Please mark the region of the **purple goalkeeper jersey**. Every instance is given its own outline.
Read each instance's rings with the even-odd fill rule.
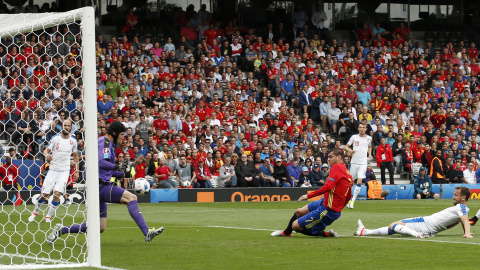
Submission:
[[[114,144],[108,140],[105,136],[98,138],[98,148],[99,170],[99,177],[100,181],[110,185],[112,177],[123,177],[124,173],[122,172],[115,171],[115,151]]]

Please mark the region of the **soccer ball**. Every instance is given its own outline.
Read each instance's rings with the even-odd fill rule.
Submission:
[[[190,187],[190,182],[188,181],[184,181],[186,182],[183,182],[184,187],[186,188]]]
[[[144,178],[137,178],[133,183],[133,189],[137,195],[144,195],[144,194],[149,192],[150,188],[150,183]]]

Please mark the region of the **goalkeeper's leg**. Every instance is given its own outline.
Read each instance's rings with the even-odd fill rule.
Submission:
[[[157,229],[148,227],[142,214],[138,206],[137,196],[122,188],[118,186],[114,185],[111,188],[110,185],[106,187],[108,188],[102,187],[100,191],[100,199],[107,202],[120,203],[126,204],[130,215],[145,236],[145,242],[150,243],[153,238],[163,232],[163,227]]]

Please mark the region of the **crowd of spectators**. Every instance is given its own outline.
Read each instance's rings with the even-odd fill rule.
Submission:
[[[116,151],[118,163],[127,157],[131,162],[130,174],[119,182],[127,188],[131,180],[142,177],[148,178],[156,188],[231,186],[322,186],[329,175],[328,151],[345,143],[351,134],[356,134],[360,123],[367,124],[367,134],[373,137],[374,154],[381,167],[383,154],[390,150],[391,166],[383,166],[398,173],[410,170],[413,163],[421,163],[434,183],[477,183],[478,167],[480,99],[479,78],[479,54],[475,44],[444,44],[443,48],[434,48],[430,42],[422,46],[412,39],[411,31],[401,23],[398,28],[385,30],[381,24],[364,24],[355,30],[351,44],[339,43],[324,26],[327,17],[320,7],[310,17],[300,7],[294,12],[292,22],[253,29],[245,27],[241,15],[229,21],[218,21],[202,6],[198,12],[192,9],[177,12],[173,22],[179,27],[180,37],[177,41],[169,37],[163,42],[130,34],[108,40],[99,34],[96,43],[98,134],[103,137],[112,121],[121,121],[127,129],[125,138]],[[80,47],[82,40],[75,27],[59,27],[40,35],[28,35],[2,40],[1,57],[2,120],[15,145],[19,140],[30,146],[28,153],[34,153],[55,133],[61,129],[61,122],[68,118],[74,119],[72,132],[82,141],[83,113]],[[128,21],[137,20],[129,12]]]

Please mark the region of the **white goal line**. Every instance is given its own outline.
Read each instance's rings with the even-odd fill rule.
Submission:
[[[28,263],[23,265],[1,265],[1,261],[0,264],[2,270],[13,269],[45,269],[45,266],[47,266],[47,269],[64,268],[78,268],[89,267],[88,263],[71,263],[67,261],[44,258],[39,257],[29,256],[18,254],[6,253],[0,252],[0,256],[17,257],[35,260],[40,261],[47,263],[52,263],[63,264],[61,265],[47,265],[43,264],[39,265],[31,264]],[[126,269],[104,266],[94,267],[93,268],[109,270],[124,270]]]

